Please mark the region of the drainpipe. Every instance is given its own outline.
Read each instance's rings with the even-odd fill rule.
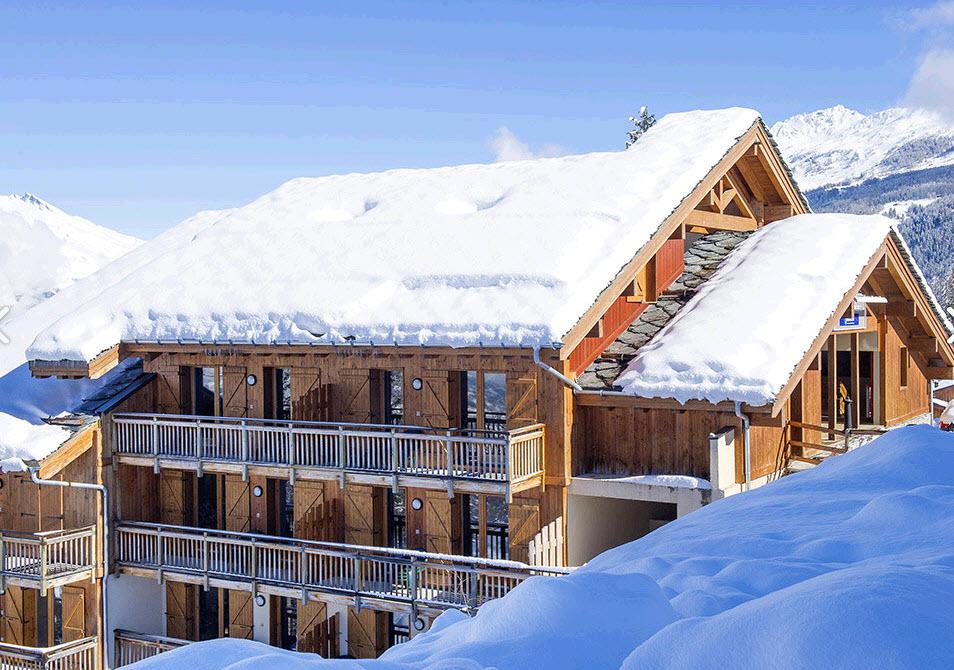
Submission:
[[[39,475],[39,468],[30,468],[32,482],[41,486],[50,486],[62,488],[74,488],[98,491],[102,495],[103,503],[103,563],[104,571],[101,583],[101,603],[103,654],[102,664],[104,668],[108,667],[108,645],[107,638],[108,634],[107,615],[107,582],[109,566],[109,524],[108,491],[104,485],[87,483],[41,479]]]
[[[536,346],[533,350],[533,359],[535,364],[564,382],[568,386],[574,389],[574,392],[580,392],[584,390],[580,385],[565,375],[543,362],[540,358],[540,348]]]
[[[742,403],[737,401],[735,404],[735,415],[742,421],[743,429],[744,461],[744,477],[745,489],[747,492],[750,488],[751,480],[750,441],[750,418],[740,410]]]

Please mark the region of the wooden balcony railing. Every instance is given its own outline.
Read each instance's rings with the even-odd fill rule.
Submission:
[[[20,670],[99,670],[99,646],[97,637],[90,637],[48,648],[25,647],[0,642],[0,668]]]
[[[120,458],[149,461],[157,468],[162,460],[190,464],[200,471],[206,466],[223,465],[239,468],[247,477],[249,467],[285,468],[293,480],[296,472],[322,471],[325,476],[369,475],[397,480],[407,477],[453,487],[455,482],[476,482],[508,494],[515,488],[527,488],[543,481],[545,431],[541,423],[505,433],[465,429],[442,431],[424,427],[291,421],[150,414],[118,414],[113,417],[113,448]]]
[[[122,571],[152,577],[295,597],[358,602],[363,606],[390,611],[409,610],[437,612],[452,608],[471,612],[487,601],[502,597],[520,583],[534,575],[561,575],[569,573],[567,568],[537,567],[515,562],[442,555],[405,550],[290,539],[262,535],[143,523],[122,523],[117,526],[117,563]]]
[[[152,635],[146,635],[125,630],[117,629],[114,637],[115,643],[113,661],[113,667],[117,668],[134,663],[189,644],[189,641],[176,638]]]
[[[96,525],[79,529],[54,531],[38,533],[23,533],[0,530],[0,590],[8,584],[30,588],[38,588],[44,594],[51,588],[86,578],[94,579],[97,565],[96,550]]]

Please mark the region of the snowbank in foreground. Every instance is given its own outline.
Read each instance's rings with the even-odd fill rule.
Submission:
[[[430,632],[389,651],[378,661],[326,661],[275,650],[256,643],[223,640],[195,645],[142,662],[136,670],[189,667],[198,670],[306,668],[365,668],[375,670],[495,668],[521,670],[684,668],[954,668],[954,436],[924,426],[900,429],[860,449],[756,491],[723,500],[679,520],[642,539],[605,553],[567,578],[533,578],[471,619],[455,612],[443,615]]]

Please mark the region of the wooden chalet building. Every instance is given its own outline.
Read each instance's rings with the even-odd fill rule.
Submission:
[[[39,474],[106,484],[109,492],[107,644],[114,667],[188,641],[230,636],[331,656],[372,657],[426,628],[446,608],[472,611],[535,574],[557,575],[698,507],[838,453],[865,435],[931,415],[929,380],[954,377],[950,327],[898,235],[879,217],[813,215],[755,112],[738,109],[668,115],[626,152],[480,166],[297,180],[242,209],[197,217],[132,254],[108,281],[86,281],[61,296],[81,306],[38,338],[29,354],[34,377],[111,377],[141,359],[141,375],[121,401],[95,413],[93,447],[55,452]],[[21,473],[3,479],[3,527],[12,531],[76,530],[103,521],[88,502],[64,498],[57,523],[13,518],[46,494]],[[5,597],[3,642],[44,646],[8,609]],[[88,605],[83,636],[99,633],[90,574],[82,572]],[[9,580],[7,592],[38,586]]]

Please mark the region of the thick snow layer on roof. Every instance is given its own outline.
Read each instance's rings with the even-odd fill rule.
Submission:
[[[73,435],[72,431],[62,427],[43,424],[36,425],[4,413],[0,413],[0,460],[4,471],[24,469],[13,466],[20,460],[25,461],[40,460],[54,451]]]
[[[736,109],[668,114],[627,151],[503,163],[297,179],[244,207],[226,213],[192,235],[171,234],[142,246],[139,266],[113,265],[76,288],[78,308],[43,332],[30,349],[31,359],[90,359],[121,340],[162,339],[317,342],[366,341],[459,346],[483,344],[538,345],[561,339],[599,294],[677,206],[759,118],[754,110]]]
[[[772,223],[758,231],[737,247],[668,325],[636,355],[616,382],[624,391],[638,396],[674,398],[683,403],[694,398],[717,403],[728,399],[755,405],[771,404],[826,323],[891,230],[892,221],[884,217],[831,214],[807,214]]]
[[[533,577],[502,599],[483,606],[474,619],[453,611],[440,616],[432,630],[390,650],[376,661],[323,661],[245,641],[227,640],[199,643],[129,666],[137,670],[188,668],[195,670],[362,668],[369,670],[573,669],[758,668],[853,668],[917,669],[954,667],[954,440],[954,436],[921,426],[896,430],[866,446],[759,489],[724,499],[672,522],[645,537],[601,555],[569,576],[556,578]]]

